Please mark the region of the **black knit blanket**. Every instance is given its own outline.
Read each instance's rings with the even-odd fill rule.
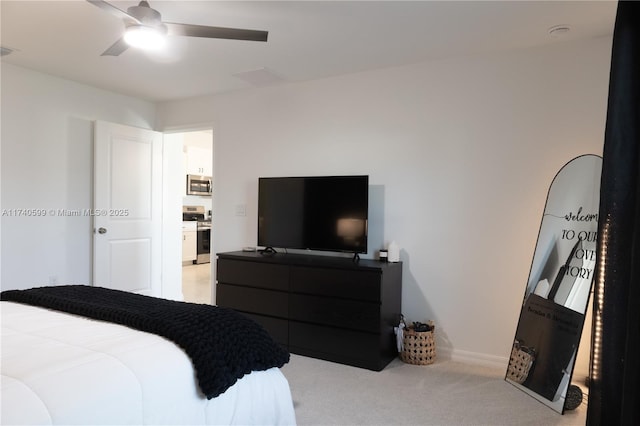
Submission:
[[[184,350],[191,360],[194,367],[201,392],[209,399],[216,397],[233,385],[237,380],[252,371],[260,371],[282,366],[289,361],[289,353],[274,342],[265,330],[254,321],[230,309],[208,305],[179,302],[104,288],[79,285],[34,288],[25,290],[10,290],[0,293],[0,300],[16,302],[52,309],[103,321],[108,321],[142,331],[156,334],[172,341]]]

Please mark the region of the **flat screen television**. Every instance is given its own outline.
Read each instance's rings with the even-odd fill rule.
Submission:
[[[368,187],[368,176],[364,175],[349,176],[279,177],[259,177],[258,222],[258,245],[270,249],[278,248],[361,253],[367,253]]]

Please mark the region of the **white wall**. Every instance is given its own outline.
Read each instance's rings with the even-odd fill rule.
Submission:
[[[403,274],[403,312],[409,320],[435,320],[439,353],[453,352],[454,357],[504,363],[513,339],[549,184],[562,165],[577,155],[592,153],[601,155],[605,123],[611,38],[603,38],[489,56],[457,58],[306,82],[162,104],[158,108],[159,129],[184,126],[190,123],[213,122],[215,143],[214,249],[217,253],[256,244],[257,177],[279,175],[368,174],[376,200],[374,233],[381,235],[385,243],[395,239],[402,248]],[[235,205],[247,204],[247,217],[235,216]]]
[[[60,284],[88,284],[91,280],[91,247],[92,231],[90,217],[65,217],[50,213],[59,209],[88,209],[92,207],[92,165],[93,161],[92,138],[92,121],[97,119],[146,128],[154,128],[156,107],[152,103],[100,90],[36,72],[2,63],[1,76],[2,103],[1,116],[2,125],[1,134],[2,163],[1,168],[1,200],[3,212],[7,213],[14,209],[38,209],[47,215],[40,217],[19,217],[3,215],[1,219],[2,228],[1,289],[11,289],[47,285],[56,281]]]

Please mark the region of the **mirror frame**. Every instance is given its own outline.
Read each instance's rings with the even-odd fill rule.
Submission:
[[[591,154],[585,154],[570,160],[556,174],[549,188],[522,305],[505,380],[559,413],[564,413],[566,396],[571,382],[587,307],[593,284],[593,275],[595,270],[600,184],[602,157]]]

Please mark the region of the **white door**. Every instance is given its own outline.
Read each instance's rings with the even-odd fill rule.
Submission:
[[[94,285],[155,296],[162,296],[161,267],[162,238],[162,133],[100,121],[96,121],[94,135],[94,231],[93,273]]]

